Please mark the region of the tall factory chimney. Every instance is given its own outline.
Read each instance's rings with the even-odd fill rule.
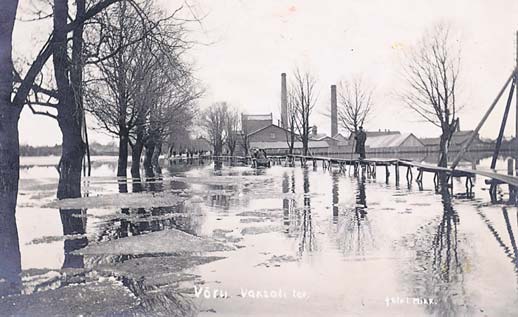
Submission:
[[[281,76],[281,127],[283,128],[287,128],[288,124],[287,103],[287,90],[286,77],[286,73],[282,73]]]
[[[331,85],[331,137],[337,136],[338,132],[338,124],[337,119],[338,121],[337,114],[337,102],[336,89],[336,85]]]

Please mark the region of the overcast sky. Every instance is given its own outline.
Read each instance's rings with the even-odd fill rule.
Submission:
[[[255,114],[272,112],[275,120],[280,119],[280,73],[285,72],[289,75],[296,67],[313,72],[318,81],[319,100],[312,119],[321,132],[330,133],[330,122],[323,114],[330,105],[330,85],[360,75],[376,89],[372,119],[366,124],[368,130],[388,129],[412,132],[418,136],[437,136],[440,132],[437,128],[424,122],[401,103],[394,93],[404,84],[400,74],[404,60],[401,55],[422,36],[426,29],[439,22],[449,22],[461,44],[462,54],[460,103],[464,104],[464,110],[460,113],[462,129],[473,129],[481,118],[514,67],[516,51],[516,31],[518,27],[518,0],[489,1],[485,0],[331,0],[322,1],[246,0],[190,0],[200,15],[206,15],[201,26],[193,25],[193,38],[208,45],[199,45],[191,52],[196,64],[196,75],[207,88],[207,93],[200,103],[203,108],[216,101],[227,101],[246,113]],[[60,143],[60,132],[54,120],[31,116],[30,111],[24,110],[20,123],[20,138],[22,143],[35,145]],[[38,45],[46,35],[41,32],[32,32],[28,42],[27,27],[17,22],[14,44],[20,54]],[[496,137],[503,110],[504,99],[481,132],[483,137]],[[506,135],[514,134],[515,112],[513,108]],[[105,143],[111,139],[98,133],[92,133],[90,138]],[[161,0],[166,9],[173,10],[175,6],[169,1]]]

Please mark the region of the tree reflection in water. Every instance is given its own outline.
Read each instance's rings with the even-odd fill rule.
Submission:
[[[290,219],[290,204],[292,204],[293,199],[290,199],[285,196],[284,198],[283,196],[283,225],[285,226],[289,226],[290,222],[289,217]],[[287,172],[284,172],[282,179],[282,194],[287,195],[290,191],[289,185],[290,181]]]
[[[370,223],[367,212],[367,201],[365,183],[365,175],[360,174],[357,178],[354,207],[350,208],[345,208],[343,215],[338,215],[337,223],[338,227],[337,234],[337,240],[339,247],[346,256],[365,256],[372,249],[376,248],[376,241],[371,229]],[[333,198],[333,205],[338,204],[339,198],[336,194],[336,202]],[[333,208],[333,216],[336,214]],[[335,174],[339,176],[338,172]]]
[[[288,236],[297,240],[298,242],[298,255],[300,256],[307,252],[311,252],[316,250],[315,238],[315,234],[313,230],[313,223],[310,190],[309,170],[306,166],[303,171],[303,189],[304,193],[303,200],[303,207],[297,208],[297,202],[294,197],[289,198],[284,196],[283,201],[283,211],[285,231]],[[296,193],[295,178],[294,170],[289,178],[287,173],[284,173],[282,187],[283,194]]]
[[[60,209],[60,216],[63,229],[63,233],[65,236],[76,235],[84,235],[86,232],[87,220],[86,215],[87,209]],[[88,244],[88,239],[85,237],[69,237],[64,242],[64,256],[65,256],[62,268],[84,268],[84,262],[83,255],[73,254],[73,252],[82,248]]]
[[[315,234],[313,230],[313,224],[311,204],[311,196],[310,189],[309,172],[308,168],[304,168],[303,175],[304,201],[303,209],[299,211],[303,212],[300,216],[299,251],[299,255],[303,255],[306,251],[311,252],[315,250]]]
[[[459,216],[453,207],[451,194],[447,186],[440,186],[440,192],[443,209],[437,226],[433,221],[419,229],[417,233],[408,239],[408,243],[414,246],[412,248],[415,252],[415,260],[407,264],[411,266],[409,270],[401,273],[413,284],[413,296],[423,298],[433,298],[436,305],[425,305],[426,309],[429,313],[447,316],[457,315],[461,313],[473,313],[465,288],[463,263],[469,263],[467,253],[459,247],[459,242],[467,243],[465,239],[459,239],[457,227],[459,223]],[[458,311],[459,308],[468,310],[462,312]]]
[[[297,237],[300,229],[299,224],[299,217],[298,212],[296,207],[297,203],[294,197],[296,190],[295,173],[292,168],[290,177],[287,173],[283,173],[283,181],[282,190],[285,195],[283,199],[283,223],[285,227],[285,232],[288,236],[293,238]]]
[[[338,223],[338,219],[339,209],[338,205],[339,201],[339,183],[340,173],[334,172],[332,174],[332,206],[333,222],[334,224]]]

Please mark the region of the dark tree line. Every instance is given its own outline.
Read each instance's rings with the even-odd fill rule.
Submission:
[[[131,147],[132,158],[131,175],[136,178],[140,178],[140,158],[144,153],[144,167],[148,177],[160,171],[158,158],[162,151],[162,144],[171,133],[175,133],[179,128],[188,126],[195,111],[195,102],[200,96],[202,92],[197,86],[189,65],[182,60],[182,56],[191,45],[186,38],[183,22],[176,22],[179,9],[170,16],[165,16],[147,1],[143,9],[138,10],[123,1],[102,14],[95,20],[96,26],[91,38],[97,38],[95,50],[103,55],[89,70],[90,79],[86,82],[88,109],[95,117],[103,129],[119,138],[119,152],[117,176],[126,176],[129,148]],[[141,18],[144,11],[146,18]],[[150,22],[149,17],[155,17]]]

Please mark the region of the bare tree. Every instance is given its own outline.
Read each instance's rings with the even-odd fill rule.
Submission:
[[[99,27],[92,30],[90,36],[102,39],[95,49],[104,56],[94,63],[91,78],[87,78],[87,108],[107,132],[113,134],[119,138],[119,152],[117,176],[126,176],[129,141],[130,131],[135,127],[139,110],[134,101],[136,93],[140,93],[139,87],[145,79],[146,74],[151,67],[158,62],[153,58],[143,40],[144,27],[140,23],[139,13],[128,5],[127,1],[121,1],[99,16],[96,20]]]
[[[39,111],[34,107],[35,103],[40,104],[40,99],[35,99],[36,95],[42,94],[47,95],[41,104],[47,106],[55,112],[59,106],[70,105],[63,100],[59,100],[59,105],[54,102],[63,95],[55,90],[40,86],[35,81],[53,54],[57,54],[53,59],[59,62],[63,55],[63,47],[69,44],[66,35],[73,31],[74,35],[70,46],[76,59],[81,46],[77,41],[86,21],[115,2],[116,0],[91,1],[91,6],[86,7],[84,0],[76,0],[75,16],[67,14],[63,21],[63,1],[54,0],[54,15],[54,29],[48,36],[47,40],[34,60],[28,63],[28,69],[23,72],[14,68],[12,39],[15,21],[19,9],[17,0],[3,1],[0,16],[0,234],[0,256],[8,262],[0,268],[0,280],[8,282],[0,282],[0,294],[5,296],[4,285],[14,285],[19,282],[21,269],[15,213],[17,200],[19,176],[19,144],[18,123],[22,109],[27,104],[34,113],[61,119],[60,125],[71,118],[67,115],[75,112],[61,113],[57,116],[47,111]],[[80,194],[80,180],[72,187],[63,187],[63,178],[69,180],[74,179],[69,159],[63,166],[68,169],[60,178],[60,183],[58,187],[58,196]],[[76,69],[69,68],[72,79],[76,81],[78,73]],[[63,74],[63,68],[58,67],[59,73]],[[68,138],[66,144],[70,148],[70,143]],[[81,152],[80,144],[77,151]]]
[[[233,108],[230,107],[227,109],[225,126],[226,134],[226,144],[229,151],[230,156],[233,156],[237,145],[240,138],[241,138],[239,128],[239,113]]]
[[[425,120],[441,129],[439,161],[438,166],[447,167],[449,142],[458,124],[457,114],[456,91],[460,65],[460,48],[451,38],[451,32],[449,26],[445,24],[437,24],[426,33],[416,47],[410,52],[404,69],[404,73],[408,88],[401,94],[406,105],[417,113]]]
[[[84,69],[92,57],[87,53],[89,44],[85,41],[86,30],[94,25],[92,18],[110,7],[114,3],[122,1],[129,3],[135,8],[139,8],[137,1],[113,0],[95,1],[77,0],[71,5],[65,0],[55,0],[49,3],[52,9],[53,30],[46,47],[40,51],[40,55],[27,72],[24,79],[21,79],[20,89],[25,90],[24,86],[29,74],[35,78],[48,59],[52,56],[53,72],[55,88],[34,87],[34,83],[29,87],[34,93],[34,100],[29,94],[25,101],[29,104],[34,113],[48,116],[56,119],[62,133],[62,152],[58,168],[59,177],[57,198],[79,197],[81,193],[81,166],[86,149],[87,133],[84,112]],[[42,111],[35,111],[32,106],[43,106],[57,111],[57,115]],[[49,96],[46,102],[41,102],[37,96],[40,92]],[[145,13],[141,10],[141,16],[147,19]]]
[[[290,88],[287,94],[287,98],[286,111],[287,112],[286,117],[287,120],[285,129],[286,139],[288,147],[288,153],[293,155],[295,143],[297,141],[296,128],[296,118],[297,114],[296,101],[295,103],[296,97],[296,93]]]
[[[303,73],[298,69],[296,69],[293,74],[293,80],[290,86],[294,111],[294,122],[301,140],[302,142],[302,147],[303,155],[308,155],[309,151],[309,139],[311,131],[310,116],[316,104],[317,97],[315,90],[316,80],[312,74],[308,72]]]
[[[241,132],[239,140],[239,144],[241,147],[243,151],[245,157],[249,155],[250,147],[250,143],[249,136],[250,132],[248,128],[248,126],[245,121],[244,123],[245,117],[245,116],[242,112],[240,116],[241,120],[240,124],[241,128]]]
[[[118,176],[126,176],[128,151],[128,146],[132,147],[132,176],[136,178],[140,177],[140,157],[145,147],[145,160],[146,174],[150,176],[161,169],[158,163],[162,143],[174,124],[185,124],[191,122],[184,108],[191,106],[191,102],[199,96],[200,92],[195,86],[189,66],[180,57],[192,45],[185,39],[184,21],[180,21],[176,16],[180,9],[176,10],[171,16],[165,16],[148,0],[144,0],[138,9],[128,5],[127,1],[122,1],[97,19],[97,26],[92,37],[102,39],[92,49],[103,56],[96,59],[92,76],[89,80],[88,107],[104,130],[117,136],[119,140]]]
[[[163,83],[164,91],[159,94],[157,102],[150,110],[146,125],[144,166],[147,176],[152,176],[155,174],[150,172],[152,170],[157,173],[161,172],[158,158],[162,152],[162,145],[178,127],[182,127],[187,128],[191,123],[197,108],[196,101],[203,93],[197,86],[195,82],[191,77],[186,75],[169,83],[170,78]],[[165,74],[162,78],[168,78]]]
[[[219,102],[213,104],[210,108],[206,109],[202,114],[201,119],[201,124],[205,129],[208,139],[213,147],[213,154],[217,156],[222,154],[223,146],[226,143],[227,137],[226,123],[228,110],[228,104],[225,102]]]
[[[358,77],[350,81],[344,81],[340,82],[338,94],[338,103],[337,116],[341,126],[351,133],[356,133],[359,127],[363,126],[371,111],[373,104],[372,98],[373,90],[367,87],[361,79]]]

